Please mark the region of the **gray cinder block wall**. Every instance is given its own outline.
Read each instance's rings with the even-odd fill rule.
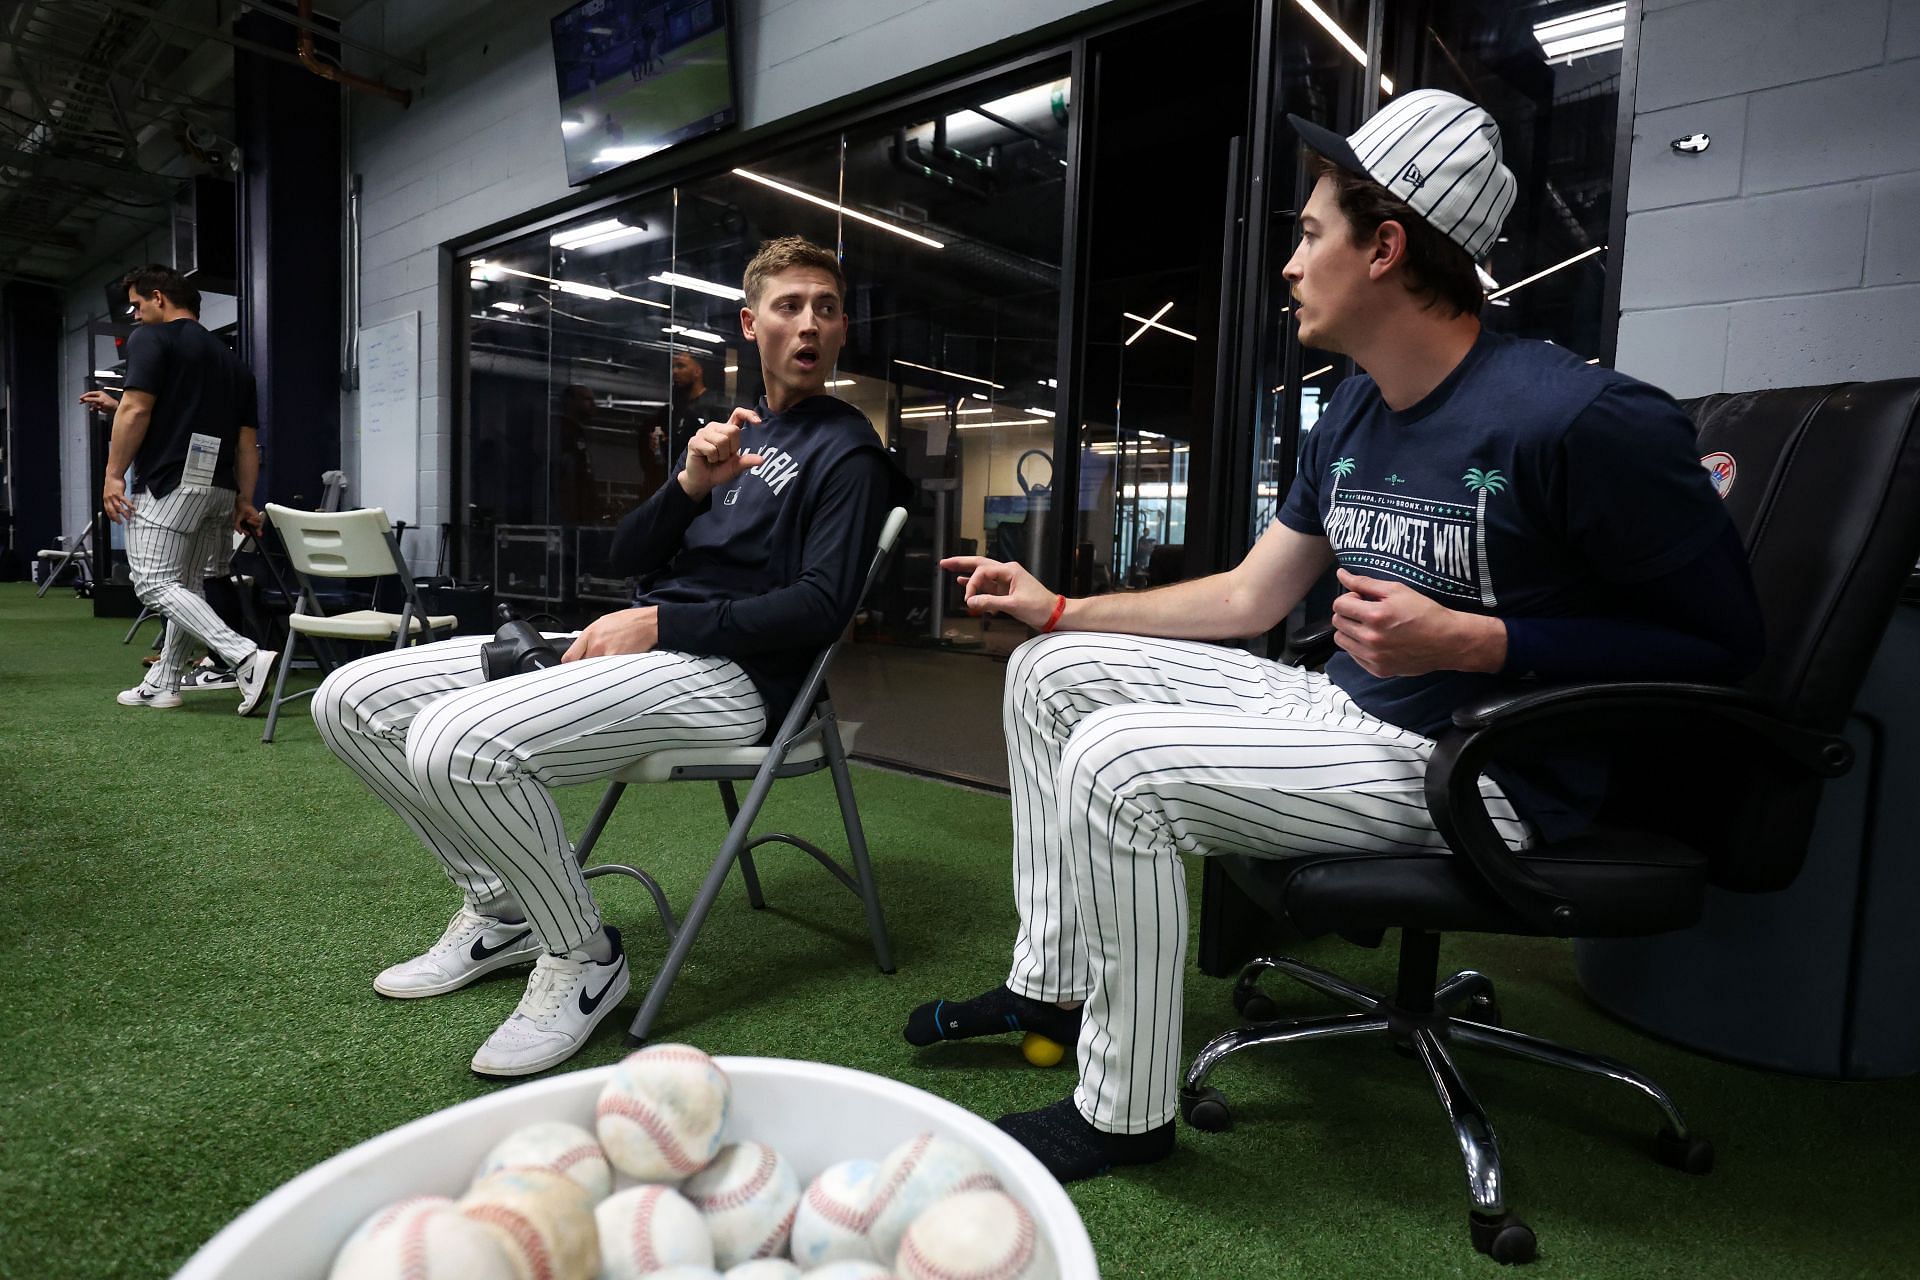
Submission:
[[[566,2],[536,4],[507,0],[476,7],[471,0],[388,0],[359,9],[346,24],[346,34],[397,52],[427,47],[429,71],[411,108],[359,95],[350,101],[350,168],[362,175],[362,324],[368,327],[409,311],[420,312],[419,518],[424,530],[450,518],[452,419],[450,389],[453,335],[440,332],[439,246],[568,195],[548,21]],[[1092,9],[1112,0],[734,0],[742,131],[759,127]],[[350,477],[357,475],[357,405],[349,394],[343,399],[342,462]],[[434,548],[425,542],[409,547],[410,557],[431,562]]]
[[[1920,0],[1645,0],[1641,32],[1617,367],[1681,395],[1920,375],[1920,11]],[[1670,142],[1695,133],[1711,135],[1710,149],[1697,155],[1675,153]]]

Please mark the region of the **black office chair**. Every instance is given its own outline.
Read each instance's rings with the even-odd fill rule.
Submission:
[[[1630,1067],[1503,1028],[1491,979],[1470,970],[1438,980],[1439,934],[1450,931],[1575,938],[1645,936],[1697,923],[1708,885],[1758,893],[1786,887],[1799,872],[1823,780],[1845,772],[1852,754],[1839,732],[1920,549],[1920,380],[1716,395],[1689,404],[1727,506],[1745,538],[1767,626],[1767,657],[1741,688],[1649,683],[1546,687],[1458,710],[1432,758],[1426,778],[1427,805],[1451,852],[1217,861],[1255,901],[1308,936],[1331,933],[1374,946],[1391,927],[1402,930],[1396,989],[1389,998],[1292,959],[1260,959],[1245,968],[1233,991],[1235,1007],[1258,1022],[1218,1037],[1199,1052],[1184,1078],[1182,1113],[1196,1127],[1217,1131],[1232,1123],[1225,1099],[1204,1081],[1225,1057],[1247,1047],[1382,1032],[1419,1059],[1446,1109],[1467,1167],[1474,1247],[1502,1262],[1529,1262],[1537,1250],[1533,1232],[1509,1211],[1494,1129],[1455,1065],[1449,1046],[1464,1045],[1617,1080],[1643,1092],[1665,1116],[1654,1150],[1661,1162],[1693,1174],[1711,1170],[1712,1145],[1690,1131],[1667,1093]],[[1550,744],[1586,743],[1609,754],[1608,796],[1591,831],[1514,854],[1496,834],[1476,781],[1486,764]],[[1358,1009],[1341,1015],[1283,1020],[1255,983],[1271,968]]]

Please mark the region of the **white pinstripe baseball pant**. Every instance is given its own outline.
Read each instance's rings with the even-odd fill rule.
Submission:
[[[139,600],[165,618],[167,625],[161,659],[149,672],[144,683],[163,690],[176,690],[192,656],[192,642],[197,639],[230,666],[237,666],[255,653],[256,644],[228,627],[205,599],[203,586],[207,565],[231,545],[232,518],[238,496],[233,489],[181,484],[162,497],[140,494],[125,529],[129,572]]]
[[[482,679],[478,635],[381,653],[346,664],[327,677],[314,697],[313,716],[325,744],[421,837],[470,904],[483,912],[509,895],[518,903],[549,953],[578,949],[602,924],[548,788],[606,779],[647,753],[671,747],[744,746],[759,742],[766,728],[765,706],[747,674],[731,660],[663,651],[588,659],[489,683]]]
[[[1167,1123],[1177,1110],[1188,908],[1182,854],[1255,856],[1444,848],[1424,808],[1423,778],[1433,741],[1367,715],[1325,676],[1212,645],[1118,635],[1063,633],[1029,640],[1010,659],[1004,697],[1013,802],[1015,893],[1020,922],[1008,988],[1037,1000],[1086,1000],[1078,1051],[1077,1106],[1090,1123],[1108,1132],[1139,1133]],[[1517,846],[1530,831],[1491,781],[1482,781],[1498,830]]]

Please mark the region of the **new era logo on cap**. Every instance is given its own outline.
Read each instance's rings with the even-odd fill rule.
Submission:
[[[1288,119],[1308,146],[1344,168],[1373,179],[1478,260],[1488,252],[1517,195],[1517,182],[1503,163],[1499,128],[1487,112],[1454,94],[1438,90],[1419,90],[1398,97],[1347,138],[1293,115]]]

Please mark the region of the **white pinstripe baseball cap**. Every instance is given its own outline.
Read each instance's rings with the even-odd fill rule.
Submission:
[[[1290,114],[1289,122],[1308,147],[1341,167],[1377,182],[1477,260],[1487,253],[1515,199],[1518,184],[1503,163],[1499,127],[1487,112],[1453,93],[1429,89],[1407,93],[1379,111],[1346,139],[1319,125]]]

